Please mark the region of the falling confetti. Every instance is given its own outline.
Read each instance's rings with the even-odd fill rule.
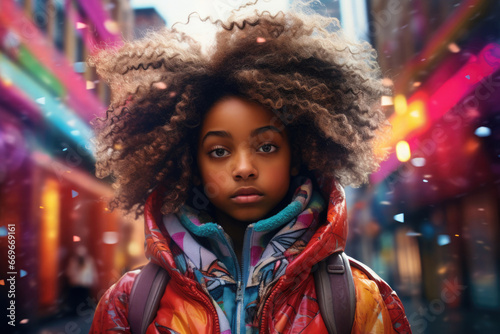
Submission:
[[[487,127],[483,126],[476,128],[475,133],[476,136],[481,137],[486,137],[491,135],[491,129]]]
[[[75,235],[73,237],[73,242],[79,242],[81,239],[79,236]]]
[[[3,227],[0,227],[0,237],[5,236],[9,235],[8,234],[7,230],[5,226],[1,226]]]
[[[45,105],[45,97],[42,97],[35,100],[35,101],[40,104]]]
[[[470,80],[470,75],[466,75],[465,77]]]
[[[257,37],[256,42],[259,43],[265,43],[266,41],[266,39],[262,37]]]
[[[79,194],[77,191],[73,190],[72,191],[72,198],[74,198],[78,196]]]
[[[5,285],[5,281],[4,280],[0,280],[0,285],[4,286]]]
[[[440,234],[442,235],[438,235],[437,242],[439,246],[443,246],[448,244],[450,243],[450,239],[449,235],[448,235]]]
[[[393,219],[401,223],[404,223],[404,213],[401,213],[399,214],[394,215]]]
[[[24,270],[20,270],[20,277],[25,277],[27,274],[28,273]]]
[[[455,43],[450,43],[448,46],[449,51],[453,53],[457,53],[461,51],[460,50],[459,46]]]

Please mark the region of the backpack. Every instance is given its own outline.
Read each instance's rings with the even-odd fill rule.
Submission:
[[[324,260],[318,263],[317,268],[313,268],[313,272],[320,311],[324,322],[330,334],[346,334],[351,332],[354,320],[356,299],[353,279],[348,257],[343,251],[332,254]],[[144,334],[147,328],[154,318],[158,309],[161,297],[170,278],[167,271],[150,261],[142,269],[134,281],[129,300],[129,307],[128,318],[132,334]]]

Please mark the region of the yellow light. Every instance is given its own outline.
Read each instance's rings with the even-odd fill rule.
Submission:
[[[401,141],[397,143],[396,148],[396,154],[399,161],[404,162],[408,161],[411,157],[411,153],[409,144],[405,141]]]
[[[39,299],[40,305],[47,307],[55,303],[59,289],[58,283],[59,263],[59,243],[60,211],[60,195],[59,184],[56,180],[48,178],[45,183],[41,197],[42,207],[45,208],[41,216],[40,229],[40,247],[38,255],[39,273],[38,272],[39,282],[44,288],[40,290]]]
[[[407,101],[405,96],[401,94],[399,94],[395,96],[394,101],[394,105],[396,114],[401,115],[406,113],[407,111],[408,106],[407,105]]]
[[[137,256],[142,254],[143,249],[140,244],[139,244],[135,242],[131,242],[128,246],[127,248],[128,252],[131,256]]]
[[[119,32],[119,26],[117,22],[112,20],[109,20],[109,19],[104,22],[104,25],[106,29],[109,32],[113,34],[118,34]]]
[[[1,79],[4,86],[9,87],[13,85],[13,83],[11,79],[6,77],[2,77]]]

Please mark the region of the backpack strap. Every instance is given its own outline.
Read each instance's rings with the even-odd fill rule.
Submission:
[[[131,334],[145,334],[147,328],[154,318],[158,309],[160,301],[170,277],[167,271],[153,262],[150,262],[144,266],[134,281],[129,300],[128,319],[130,326]]]
[[[319,263],[319,268],[314,272],[314,276],[320,312],[329,334],[350,334],[352,328],[355,314],[356,300],[354,282],[348,258],[344,252],[337,252],[332,254],[324,260]]]

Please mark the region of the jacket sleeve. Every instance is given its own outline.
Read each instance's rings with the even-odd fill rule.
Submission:
[[[130,329],[128,321],[128,308],[130,292],[132,288],[134,280],[139,271],[131,271],[122,276],[119,281],[109,288],[101,298],[95,312],[94,317],[89,334],[108,333],[130,333]]]
[[[355,318],[352,333],[380,333],[403,334],[411,334],[411,329],[405,314],[403,306],[396,293],[379,277],[370,269],[361,263],[356,261],[356,265],[351,258],[351,263],[356,293],[356,307]]]

